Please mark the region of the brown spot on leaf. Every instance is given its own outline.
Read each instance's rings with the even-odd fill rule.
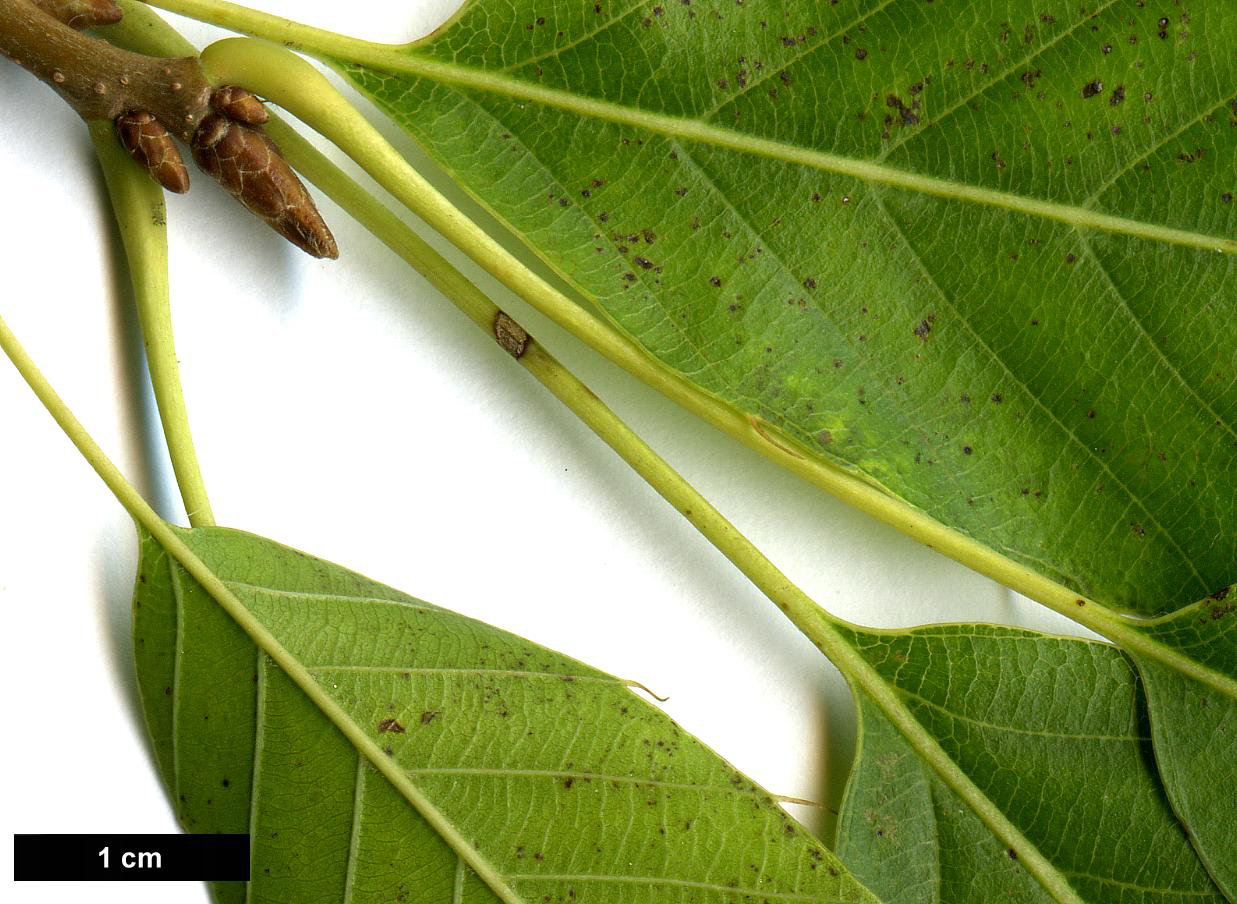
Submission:
[[[897,110],[899,124],[903,126],[911,126],[919,123],[920,119],[916,111],[920,108],[920,102],[917,98],[908,106],[897,94],[889,94],[886,98],[886,105]]]

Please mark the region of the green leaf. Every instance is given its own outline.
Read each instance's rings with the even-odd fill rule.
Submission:
[[[902,632],[850,631],[849,639],[957,765],[1067,880],[1083,900],[1094,902],[1222,901],[1164,797],[1151,756],[1145,704],[1135,670],[1122,653],[1110,645],[983,625],[947,625]],[[859,695],[860,749],[841,813],[837,851],[853,872],[889,904],[952,904],[1052,900],[1020,865],[1017,852],[999,843],[982,819],[933,774],[869,698]]]
[[[345,64],[346,74],[539,255],[661,362],[792,444],[802,455],[849,469],[966,536],[1104,605],[1145,614],[1168,612],[1232,582],[1237,552],[1237,383],[1234,379],[1237,156],[1237,20],[1212,4],[1184,10],[1108,0],[1090,5],[1051,0],[1017,8],[992,0],[957,7],[906,0],[793,1],[776,5],[710,0],[679,3],[476,0],[426,41],[404,48],[357,51],[374,66]],[[350,43],[319,43],[347,63]]]
[[[1007,4],[979,1],[959,10],[907,1],[780,4],[777,17],[758,4],[575,5],[477,0],[429,40],[403,48],[359,48],[344,72],[537,254],[658,360],[798,456],[846,469],[961,535],[1084,597],[1076,616],[1135,653],[1149,683],[1151,718],[1171,800],[1216,880],[1232,895],[1232,830],[1213,788],[1237,786],[1228,722],[1237,707],[1232,648],[1209,634],[1183,643],[1161,630],[1117,618],[1113,610],[1159,617],[1232,582],[1237,553],[1237,381],[1234,377],[1237,157],[1237,21],[1208,9],[1174,13],[1113,0],[1092,8],[1057,0],[1012,17]],[[1210,701],[1209,722],[1182,710],[1182,688],[1161,689],[1153,667]],[[347,62],[351,46],[304,35],[308,47]],[[1184,766],[1192,752],[1207,751],[1210,771]],[[1053,607],[1075,609],[1062,590]]]
[[[1192,833],[1194,844],[1215,880],[1231,900],[1237,900],[1237,832],[1232,831],[1237,804],[1237,699],[1165,666],[1150,655],[1133,654],[1147,690],[1156,757],[1166,789],[1175,810]],[[1231,597],[1234,588],[1228,588],[1185,610],[1147,627],[1144,631],[1169,647],[1186,650],[1217,670],[1237,680],[1237,610]]]
[[[759,4],[695,3],[660,7],[475,2],[427,41],[402,49],[354,41],[208,0],[159,0],[159,4],[331,58],[538,254],[657,358],[792,456],[844,469],[920,509],[950,531],[963,562],[996,552],[1109,607],[1150,615],[1171,610],[1229,581],[1237,554],[1232,305],[1235,218],[1229,162],[1237,146],[1233,22],[1208,10],[1172,14],[1109,0],[1093,9],[1046,1],[1013,22],[1007,5],[982,0],[961,11],[905,1],[779,4],[780,20]],[[1204,725],[1180,709],[1184,694],[1149,682],[1155,746],[1174,805],[1219,882],[1227,839],[1224,809],[1207,803],[1203,771],[1172,764],[1196,750],[1223,752],[1223,719]],[[1237,688],[1230,649],[1212,636],[1189,637],[1104,614],[1080,597],[1076,616],[1147,663],[1163,666],[1219,708],[1232,707]],[[978,776],[939,761],[928,729],[870,687],[885,717],[939,778],[1013,845],[1023,843],[1018,815],[992,807]],[[1234,759],[1218,755],[1209,778],[1219,788],[1237,784]],[[1033,867],[1043,886],[1069,897],[1052,858]],[[1074,610],[1075,599],[1055,585],[1053,608]],[[890,518],[922,539],[921,520]]]
[[[698,902],[801,901],[875,902],[832,855],[763,791],[612,677],[504,632],[416,600],[333,565],[236,530],[204,528],[176,532],[288,656],[283,667],[274,648],[262,648],[156,540],[144,533],[135,604],[135,639],[141,695],[161,771],[181,821],[192,832],[253,832],[251,887],[219,886],[222,901],[369,902],[522,901]],[[306,694],[304,680],[327,695],[323,706]]]

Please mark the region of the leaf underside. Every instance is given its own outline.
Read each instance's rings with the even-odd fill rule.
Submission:
[[[797,444],[801,453],[855,472],[963,534],[1111,608],[1146,615],[1179,612],[1143,633],[1222,678],[1237,678],[1232,608],[1196,628],[1202,612],[1219,612],[1205,597],[1232,582],[1237,553],[1237,256],[1230,251],[1237,228],[1237,19],[1213,4],[1159,7],[1131,0],[1049,1],[1017,8],[992,0],[953,4],[892,0],[734,4],[720,0],[659,4],[473,0],[452,22],[405,54],[478,75],[486,87],[464,87],[342,62],[344,72],[510,230],[663,364]],[[1147,689],[1154,746],[1169,798],[1216,882],[1234,899],[1237,835],[1230,830],[1237,776],[1237,700],[1143,655],[1137,661]],[[1200,250],[1156,233],[1162,226],[1220,240],[1230,253]],[[1127,220],[1125,233],[1078,223],[1098,212]],[[805,152],[835,155],[845,166],[803,161]],[[534,87],[556,90],[554,106],[527,95]],[[854,175],[854,163],[879,167],[879,181]],[[699,125],[725,130],[725,141],[705,140]],[[937,194],[910,184],[922,175],[937,180]]]
[[[504,632],[416,600],[341,568],[246,533],[212,528],[180,532],[182,538],[372,741],[372,751],[354,743],[152,538],[144,534],[135,602],[135,642],[141,695],[160,769],[181,822],[191,832],[252,832],[252,882],[215,887],[223,902],[493,902],[499,899],[468,865],[477,861],[439,834],[395,784],[373,767],[373,756],[390,758],[458,833],[464,847],[490,865],[521,901],[744,904],[755,901],[876,902],[829,853],[763,791],[612,677]]]
[[[1081,899],[1098,904],[1127,904],[1176,901],[1223,901],[1166,801],[1152,758],[1146,709],[1137,675],[1126,656],[1110,645],[986,625],[946,625],[901,632],[853,632],[849,638],[953,761],[1066,879]],[[888,904],[981,904],[1005,900],[1035,902],[1052,900],[976,815],[918,757],[869,698],[860,695],[860,749],[840,817],[837,851],[848,867]]]
[[[1178,609],[1231,582],[1237,554],[1236,255],[1189,247],[1155,232],[1166,226],[1229,248],[1237,231],[1237,20],[1223,5],[1053,0],[1013,7],[1001,0],[927,4],[916,0],[664,3],[475,0],[452,23],[406,53],[484,76],[486,91],[343,64],[347,75],[532,249],[665,365],[801,445],[804,453],[861,474],[944,524],[1108,606],[1149,615]],[[880,167],[879,181],[785,159],[806,150]],[[675,136],[675,124],[720,126],[740,145],[759,138],[759,154]],[[513,95],[529,86],[559,90],[570,110]],[[1124,218],[1128,234],[1076,225],[1098,213]],[[632,124],[644,112],[659,116],[658,133]],[[936,194],[910,186],[919,175],[938,180]]]
[[[1192,832],[1194,844],[1215,880],[1230,900],[1237,900],[1237,831],[1233,830],[1237,811],[1237,700],[1163,665],[1148,655],[1134,654],[1148,697],[1156,757],[1165,787],[1175,810]],[[1144,630],[1162,644],[1186,653],[1231,679],[1237,679],[1237,588],[1228,588]]]

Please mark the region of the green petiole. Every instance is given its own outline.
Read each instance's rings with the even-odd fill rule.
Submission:
[[[149,372],[171,462],[190,524],[195,527],[214,525],[214,519],[191,434],[174,342],[171,316],[164,190],[138,168],[117,142],[110,122],[92,122],[89,131],[102,167],[111,202],[118,223],[128,261]]]

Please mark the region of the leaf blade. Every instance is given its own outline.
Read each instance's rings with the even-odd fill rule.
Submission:
[[[545,5],[545,25],[524,30],[522,11],[475,3],[441,33],[405,52],[403,62],[428,78],[400,77],[352,66],[350,76],[528,244],[665,364],[746,413],[783,431],[808,454],[854,469],[942,522],[1109,605],[1151,613],[1185,603],[1228,581],[1234,511],[1183,487],[1232,484],[1232,451],[1213,437],[1232,434],[1232,386],[1220,341],[1210,342],[1176,329],[1165,343],[1143,323],[1164,319],[1147,291],[1119,290],[1123,260],[1161,255],[1177,289],[1207,299],[1233,270],[1229,254],[1213,260],[1144,229],[1139,240],[1108,234],[1081,240],[1072,215],[1045,219],[1042,205],[1078,205],[1099,194],[1136,211],[1145,225],[1234,230],[1217,190],[1206,204],[1154,204],[1129,188],[1145,161],[1173,191],[1226,178],[1215,162],[1233,142],[1216,102],[1231,94],[1232,61],[1213,48],[1227,26],[1200,16],[1187,28],[1204,72],[1205,96],[1177,104],[1171,43],[1113,49],[1109,69],[1144,51],[1164,65],[1121,87],[1119,103],[1078,96],[1082,34],[1126,27],[1116,4],[1081,13],[1066,4],[1046,8],[1028,43],[1058,69],[1019,70],[983,4],[960,30],[899,4],[829,9],[791,4],[785,22],[760,32],[757,11],[698,5],[695,20],[669,7],[647,24],[625,5],[608,31]],[[1042,156],[1016,166],[997,151],[975,153],[975,135],[997,141],[1024,106],[999,100],[1005,90],[1076,117],[1060,134],[1033,118],[1026,127],[1058,166],[1044,177]],[[842,158],[832,179],[793,163],[738,154],[768,140]],[[956,224],[975,220],[979,260],[1021,262],[969,272],[930,272],[929,262],[958,258]],[[846,23],[858,15],[910,19],[883,34],[890,60],[852,57],[860,40]],[[1107,335],[1115,354],[1080,375],[1043,371],[1042,352],[1051,347],[1067,362],[1087,362],[1095,335]],[[1106,128],[1142,100],[1135,87],[1166,101],[1151,125]],[[1199,141],[1203,180],[1164,169],[1180,141]],[[756,247],[786,262],[746,276],[724,260]],[[1132,401],[1134,410],[1169,414],[1148,425],[1145,456],[1122,420]],[[1110,307],[1073,323],[1066,303],[1104,287]],[[1017,191],[1030,205],[970,210],[978,193]],[[881,277],[859,281],[877,323],[850,310],[845,297],[865,269]],[[1004,63],[967,68],[959,46],[990,48]],[[703,241],[681,226],[693,216],[733,233]],[[965,175],[958,191],[922,184],[954,166]],[[809,305],[793,336],[781,325],[787,301]],[[1030,446],[1019,452],[978,445],[980,432]],[[1234,328],[1215,305],[1200,316],[1228,339]],[[743,109],[717,106],[740,80],[747,82]],[[966,143],[936,136],[960,119],[973,131]],[[485,19],[488,34],[505,34],[501,50],[488,50],[475,23]],[[901,84],[912,60],[936,78]],[[965,476],[953,482],[926,473],[923,460]],[[898,154],[910,161],[895,181],[881,167]],[[638,236],[647,229],[673,250],[648,249]],[[675,255],[711,268],[688,278]],[[803,115],[814,104],[836,110],[828,120]],[[914,429],[924,410],[935,412],[934,430]],[[1142,392],[1147,360],[1155,361],[1153,391]],[[1088,551],[1101,537],[1112,553],[1097,558]],[[798,238],[778,244],[777,219]],[[947,363],[960,358],[970,371],[960,380]],[[1204,454],[1167,456],[1174,442]],[[1080,471],[1073,476],[1054,466],[1064,456]],[[1056,276],[1029,297],[1026,283]],[[1105,142],[1081,137],[1104,124]],[[750,89],[773,82],[778,99]],[[580,101],[570,112],[554,91]],[[1136,31],[1157,26],[1141,12]],[[1120,214],[1095,201],[1096,215]],[[723,305],[745,309],[727,320]],[[711,53],[690,54],[705,39]]]
[[[1149,699],[1150,719],[1157,760],[1169,799],[1182,822],[1189,828],[1194,846],[1216,882],[1230,900],[1237,900],[1237,840],[1230,828],[1231,814],[1237,806],[1237,791],[1233,791],[1237,756],[1237,699],[1161,663],[1151,656],[1136,652],[1131,654],[1139,669]],[[1187,651],[1209,668],[1237,679],[1237,611],[1229,598],[1234,588],[1227,588],[1174,615],[1142,628],[1142,632],[1173,649]]]
[[[490,869],[510,902],[571,895],[576,887],[602,888],[612,900],[676,900],[688,889],[705,901],[737,902],[749,893],[789,900],[875,900],[764,793],[630,692],[622,682],[528,643],[259,538],[218,528],[176,533],[276,639],[369,742],[358,745],[286,669],[249,644],[243,668],[210,655],[220,636],[198,628],[178,634],[183,690],[197,699],[176,714],[178,814],[190,827],[255,833],[250,900],[387,900],[404,893],[424,901],[432,888],[468,900],[497,899],[475,876]],[[167,664],[139,682],[152,726],[165,726]],[[183,579],[182,610],[201,627],[205,611],[227,616],[201,584]],[[177,569],[147,537],[144,589],[158,562]],[[166,618],[147,633],[144,601],[138,635],[148,648],[166,634]],[[392,770],[439,817],[427,819],[410,791],[391,781]],[[233,773],[242,752],[253,763],[248,783]],[[240,714],[230,702],[244,692],[254,701]],[[182,752],[191,746],[207,751],[199,763]],[[235,887],[218,890],[228,900],[244,898]]]
[[[1109,645],[982,625],[947,625],[902,632],[853,631],[850,642],[876,667],[951,758],[1064,876],[1084,901],[1222,900],[1164,797],[1150,754],[1145,709],[1137,676],[1125,656]],[[887,901],[1053,900],[1032,884],[1016,858],[944,784],[914,759],[910,747],[866,697],[860,697],[862,732],[861,751],[843,808],[837,850],[851,868]]]
[[[698,4],[695,14],[714,18],[712,33],[698,23],[615,20],[607,42],[551,16],[543,36],[519,32],[519,6],[506,15],[479,1],[443,32],[398,54],[358,52],[346,72],[491,212],[659,361],[804,456],[847,468],[952,529],[1110,608],[1157,616],[1228,583],[1237,553],[1237,382],[1233,378],[1232,256],[1199,251],[1233,249],[1234,60],[1221,52],[1232,24],[1208,15],[1168,21],[1109,2],[1094,10],[1050,5],[1021,34],[982,3],[942,30],[924,9],[903,4],[870,4],[859,16],[901,16],[897,26],[856,33],[850,24],[760,46],[750,21],[761,13]],[[1204,678],[1232,706],[1227,647],[1205,640],[1183,646],[1163,634],[1103,617],[1081,621],[1137,644],[1140,659]],[[1224,826],[1207,807],[1177,808],[1195,839],[1223,843]],[[502,65],[484,54],[469,15],[504,35]],[[1156,750],[1167,756],[1170,731],[1190,725],[1159,712]],[[715,102],[738,66],[746,82],[740,103]],[[1216,236],[1219,244],[1179,240],[1161,229]],[[544,44],[526,66],[520,47]],[[881,69],[869,46],[883,40]],[[786,18],[807,15],[793,3]]]

